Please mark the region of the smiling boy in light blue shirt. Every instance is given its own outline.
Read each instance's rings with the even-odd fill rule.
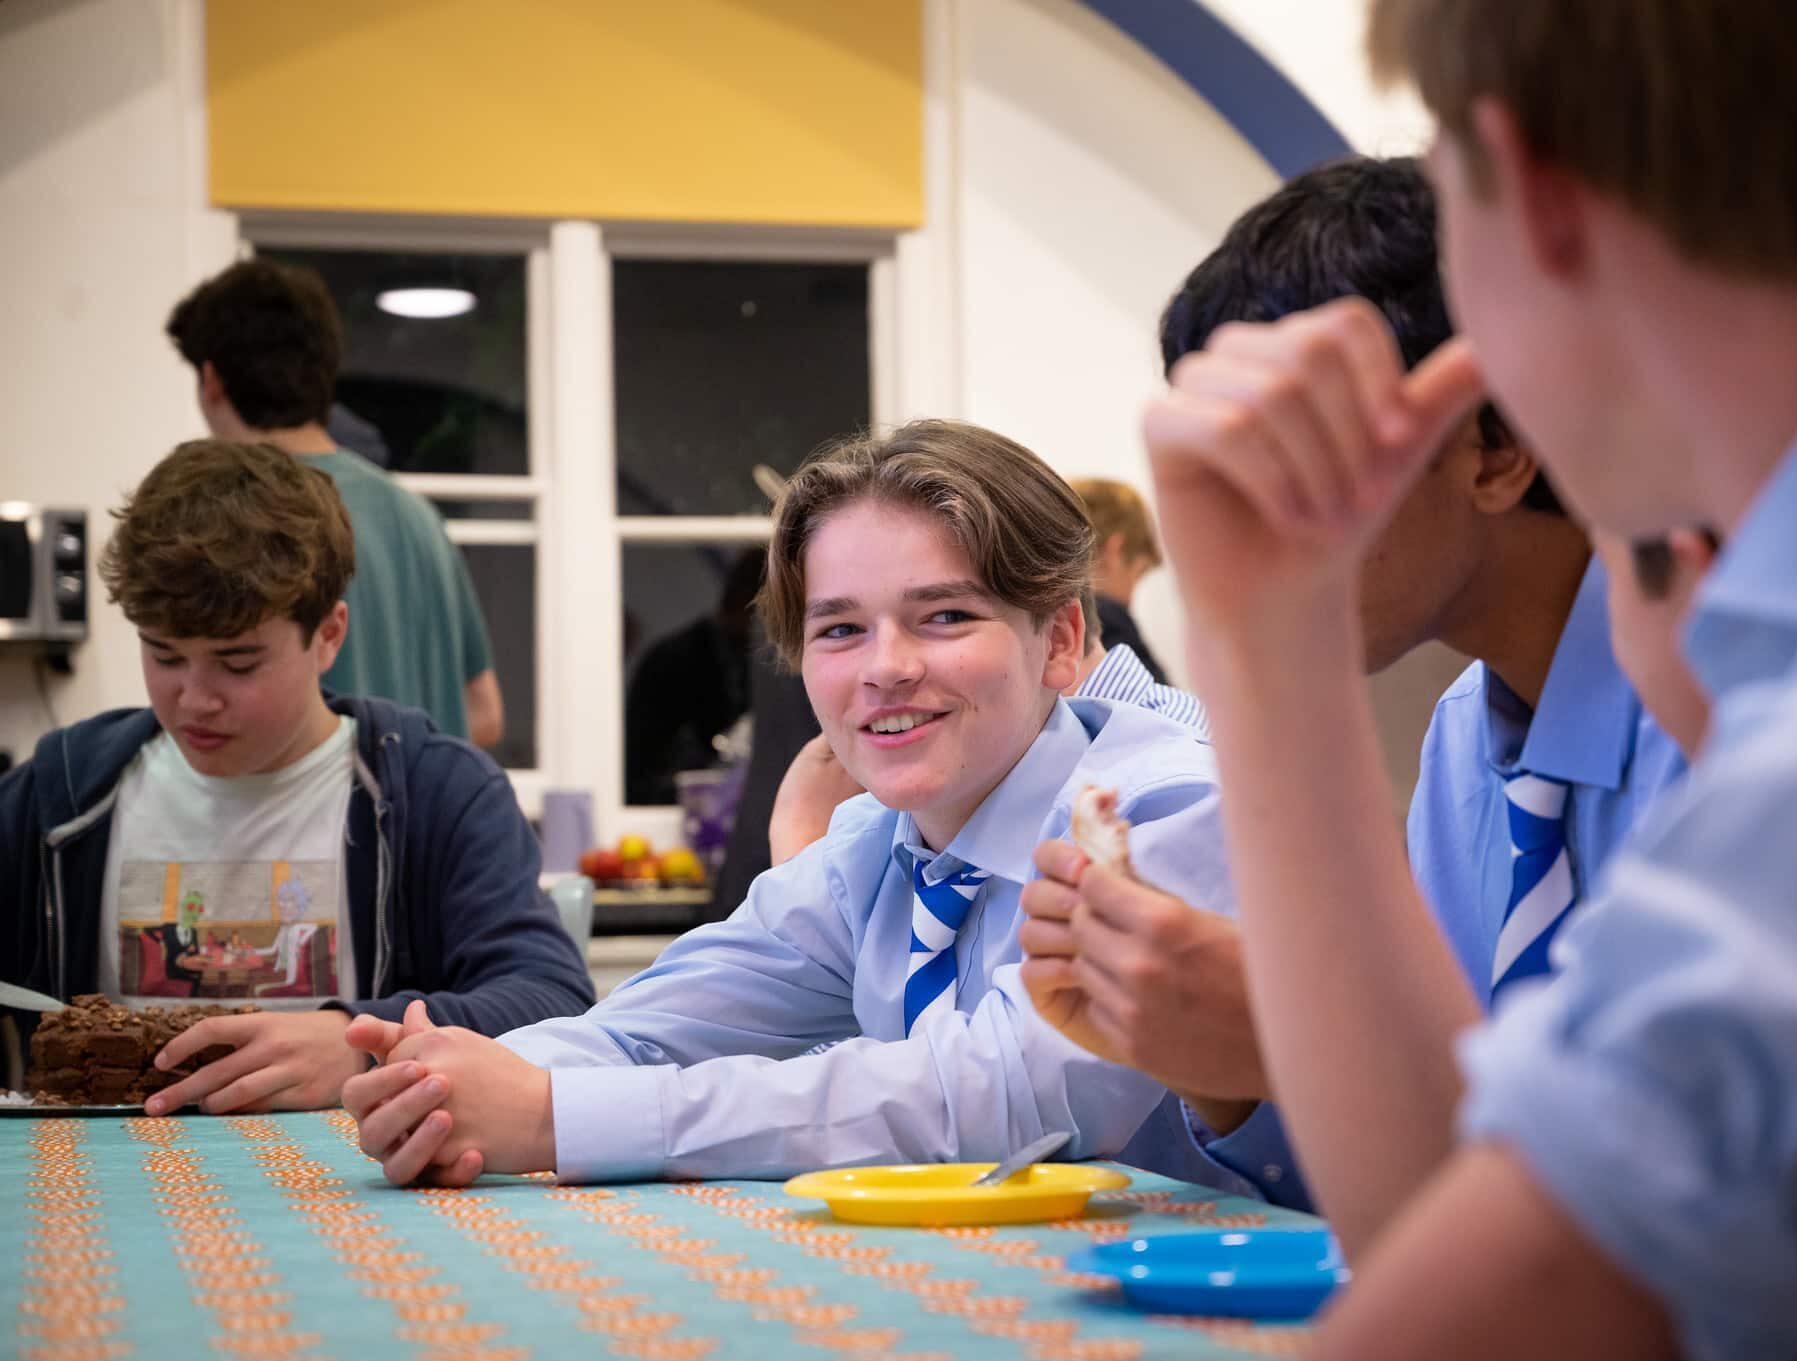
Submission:
[[[360,1026],[349,1039],[386,1060],[345,1092],[366,1152],[382,1159],[389,1179],[465,1182],[481,1171],[555,1170],[565,1180],[784,1175],[825,1165],[996,1159],[1052,1129],[1072,1132],[1068,1157],[1119,1156],[1166,1171],[1186,1170],[1194,1149],[1164,1088],[1073,1045],[1036,1015],[1018,978],[1018,898],[1037,842],[1066,832],[1071,802],[1088,783],[1117,789],[1142,869],[1209,903],[1229,904],[1212,753],[1182,725],[1133,705],[1061,698],[1084,654],[1081,600],[1088,587],[1093,534],[1073,491],[1025,449],[975,426],[923,421],[818,457],[797,472],[779,502],[762,606],[773,642],[800,670],[824,732],[847,772],[871,792],[842,806],[823,840],[760,878],[732,919],[691,933],[587,1015],[515,1031],[497,1043],[409,1018],[407,1027]]]

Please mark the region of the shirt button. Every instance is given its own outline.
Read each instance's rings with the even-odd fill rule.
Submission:
[[[1269,1183],[1279,1183],[1283,1177],[1283,1170],[1281,1166],[1269,1163],[1263,1166],[1262,1173],[1263,1179]]]

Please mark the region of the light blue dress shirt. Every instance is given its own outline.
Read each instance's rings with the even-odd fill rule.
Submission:
[[[1566,622],[1534,712],[1482,662],[1471,665],[1439,699],[1424,742],[1408,822],[1409,854],[1414,874],[1481,1003],[1489,1006],[1493,960],[1511,888],[1512,860],[1505,782],[1518,768],[1567,783],[1566,840],[1577,895],[1582,899],[1644,808],[1685,770],[1683,755],[1642,706],[1612,654],[1606,607],[1607,581],[1600,562],[1592,559]]]
[[[1604,570],[1595,558],[1586,573],[1557,645],[1539,705],[1534,712],[1482,663],[1474,663],[1439,699],[1424,745],[1408,822],[1409,853],[1414,873],[1482,1004],[1489,1002],[1492,965],[1510,891],[1512,859],[1504,781],[1518,767],[1568,782],[1567,840],[1575,884],[1582,895],[1646,804],[1685,770],[1680,751],[1645,711],[1614,660],[1609,637]],[[1225,1138],[1215,1138],[1194,1118],[1192,1131],[1211,1160],[1240,1178],[1229,1188],[1294,1208],[1312,1208],[1276,1107],[1263,1103],[1249,1120]]]
[[[1687,656],[1715,706],[1705,749],[1687,779],[1655,806],[1610,865],[1597,894],[1567,922],[1555,944],[1557,978],[1530,986],[1462,1044],[1468,1091],[1460,1120],[1465,1137],[1510,1145],[1606,1257],[1663,1301],[1678,1329],[1683,1350],[1698,1361],[1787,1361],[1797,1353],[1797,450],[1794,446],[1721,556],[1699,594],[1686,639]]]
[[[1210,740],[1208,717],[1202,703],[1195,694],[1158,683],[1129,644],[1119,644],[1107,649],[1099,663],[1079,687],[1079,696],[1139,705],[1163,714],[1193,729],[1205,740]]]
[[[1141,708],[1082,698],[1058,701],[1039,737],[938,858],[923,847],[911,819],[864,795],[839,807],[825,839],[759,877],[733,917],[680,937],[656,963],[582,1016],[546,1021],[501,1037],[512,1050],[551,1071],[558,1172],[568,1181],[721,1176],[775,1178],[830,1165],[996,1159],[1051,1129],[1073,1132],[1066,1157],[1112,1156],[1201,1181],[1211,1169],[1184,1128],[1176,1100],[1146,1076],[1098,1059],[1040,1020],[1019,979],[1019,895],[1038,843],[1068,831],[1071,801],[1088,783],[1115,788],[1131,826],[1131,855],[1144,877],[1196,903],[1231,912],[1213,750],[1175,722]],[[956,940],[957,1010],[929,1017],[906,1038],[902,1010],[912,916],[911,866],[916,857],[939,872],[971,863],[993,874]]]

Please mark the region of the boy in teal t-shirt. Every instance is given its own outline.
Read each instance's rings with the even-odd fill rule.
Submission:
[[[261,260],[240,262],[203,284],[176,306],[165,329],[199,375],[198,403],[210,429],[220,439],[271,444],[329,474],[348,508],[354,533],[358,569],[348,592],[349,632],[338,660],[322,680],[328,689],[346,694],[379,696],[426,711],[443,731],[490,749],[503,737],[503,700],[492,665],[484,623],[463,557],[449,541],[435,509],[364,459],[339,447],[325,428],[342,354],[341,324],[324,282],[312,271]]]

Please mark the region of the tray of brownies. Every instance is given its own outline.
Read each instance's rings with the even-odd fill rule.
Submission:
[[[155,1057],[176,1035],[206,1017],[253,1012],[256,1006],[183,1005],[134,1011],[98,994],[78,995],[66,1009],[44,1014],[32,1035],[23,1092],[0,1092],[0,1115],[57,1116],[114,1115],[140,1112],[144,1099],[231,1052],[228,1046],[213,1046],[164,1071],[153,1066]]]

